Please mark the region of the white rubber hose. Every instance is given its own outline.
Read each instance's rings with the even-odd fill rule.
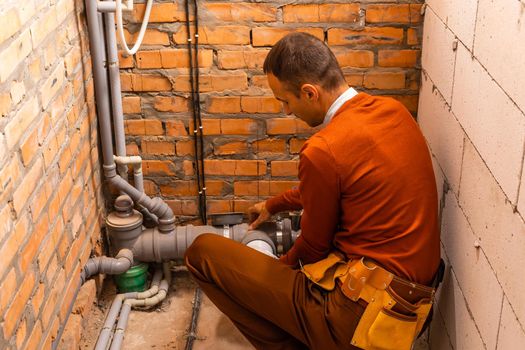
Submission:
[[[142,22],[138,37],[136,42],[133,47],[129,50],[124,34],[122,18],[122,0],[116,0],[116,13],[117,29],[118,33],[121,43],[122,48],[126,56],[135,54],[138,50],[143,40],[148,23],[153,1],[154,0],[148,0]]]

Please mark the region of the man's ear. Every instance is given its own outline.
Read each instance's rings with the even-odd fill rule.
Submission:
[[[301,87],[301,94],[309,101],[314,102],[312,101],[317,101],[319,98],[319,92],[318,88],[314,85],[310,84],[303,84]]]

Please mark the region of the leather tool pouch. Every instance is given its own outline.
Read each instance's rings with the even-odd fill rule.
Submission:
[[[311,281],[322,288],[329,291],[334,290],[336,283],[336,279],[346,275],[349,267],[343,257],[335,253],[330,253],[326,258],[314,263],[302,266],[301,271]]]
[[[362,349],[379,350],[410,350],[412,345],[430,310],[431,304],[431,299],[421,299],[416,303],[412,303],[401,297],[391,288],[392,284],[397,285],[400,280],[383,269],[368,266],[363,259],[350,265],[349,273],[342,285],[342,292],[353,300],[364,299],[368,304],[354,333],[351,344]],[[418,285],[410,283],[411,288]]]

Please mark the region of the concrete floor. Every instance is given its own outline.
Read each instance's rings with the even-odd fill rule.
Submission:
[[[193,299],[196,285],[190,278],[187,271],[183,268],[175,267],[173,273],[172,283],[168,296],[160,306],[147,310],[133,310],[130,314],[122,350],[160,349],[185,349],[187,331],[191,320]],[[203,297],[197,327],[197,338],[194,342],[193,350],[212,350],[252,350],[253,348],[233,325],[230,320],[217,309],[203,293]],[[115,287],[110,281],[106,284],[100,299],[98,307],[94,307],[87,318],[88,322],[83,331],[80,349],[93,349],[107,312],[115,294]],[[425,337],[417,342],[413,350],[428,350]]]

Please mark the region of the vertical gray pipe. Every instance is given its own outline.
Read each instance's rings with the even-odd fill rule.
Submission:
[[[100,30],[100,25],[97,13],[97,2],[92,0],[86,0],[85,2],[88,25],[88,29],[92,61],[95,91],[97,109],[99,117],[100,133],[104,165],[109,166],[114,165],[112,140],[110,120],[110,116],[109,95],[106,72],[104,66],[104,46]]]
[[[119,65],[117,47],[115,28],[114,13],[104,13],[104,18],[106,26],[105,31],[107,50],[107,68],[109,72],[110,87],[111,93],[111,103],[113,114],[113,125],[115,140],[115,150],[117,156],[126,156],[126,151],[124,131],[123,113]],[[123,164],[117,166],[119,175],[127,181],[128,177],[127,166]]]

